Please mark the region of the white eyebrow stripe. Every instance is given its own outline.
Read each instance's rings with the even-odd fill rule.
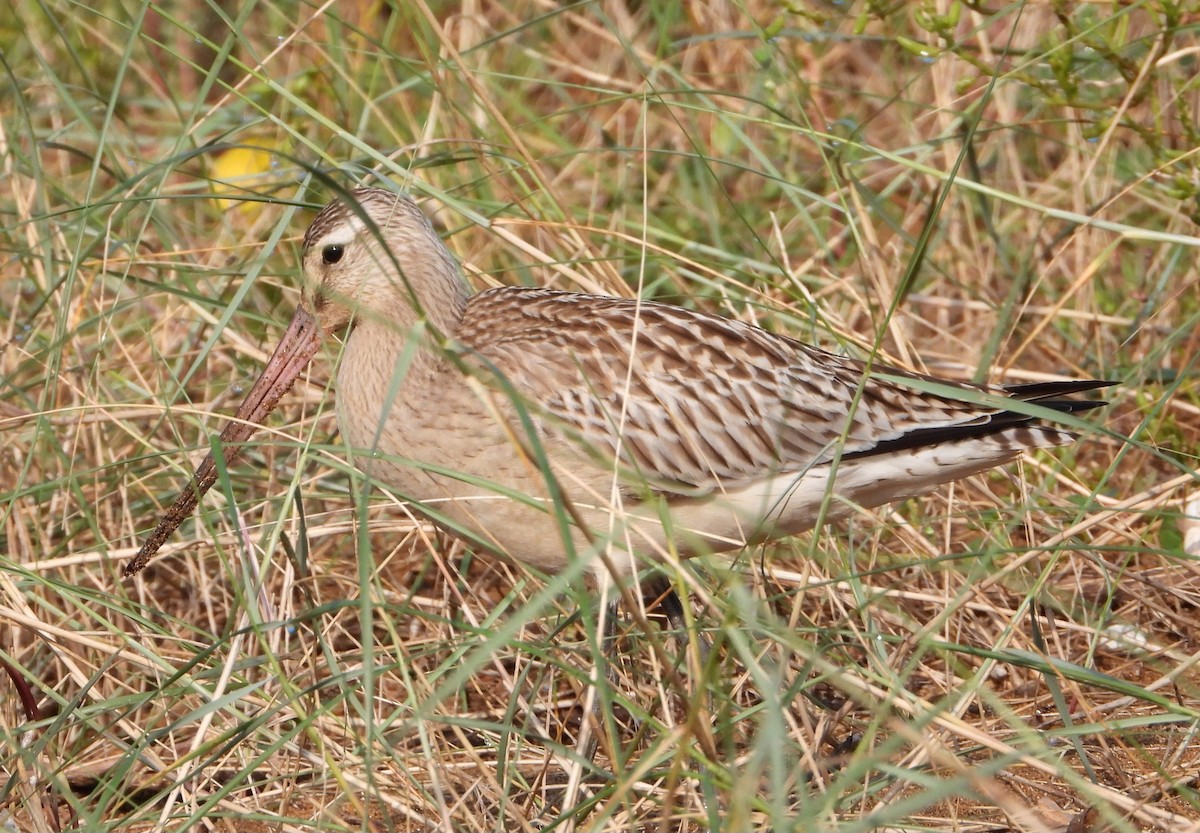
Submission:
[[[322,248],[332,245],[348,246],[360,232],[362,227],[361,221],[356,218],[352,221],[340,224],[331,229],[327,234],[323,236],[314,244],[314,248]]]

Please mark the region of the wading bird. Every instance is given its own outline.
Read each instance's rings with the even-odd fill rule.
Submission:
[[[734,550],[750,543],[796,533],[855,511],[916,496],[947,482],[1011,461],[1026,450],[1066,445],[1076,437],[1006,403],[1024,402],[1067,414],[1105,403],[1067,397],[1111,384],[1090,380],[999,386],[973,386],[843,357],[735,320],[649,301],[509,286],[470,294],[455,261],[414,201],[381,188],[362,188],[323,208],[303,238],[303,299],[265,370],[220,438],[230,463],[316,353],[324,335],[346,333],[336,385],[338,423],[356,465],[403,497],[433,522],[481,548],[552,573],[581,558],[593,572],[626,575],[662,557]],[[211,453],[124,573],[138,573],[214,482],[217,469]]]

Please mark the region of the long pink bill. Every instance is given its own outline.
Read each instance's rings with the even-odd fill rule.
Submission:
[[[260,376],[233,418],[219,435],[225,451],[226,466],[232,465],[242,454],[244,444],[276,406],[314,356],[320,345],[320,329],[316,320],[301,306],[296,311],[288,328]],[[179,526],[195,509],[199,501],[217,480],[217,465],[211,451],[198,467],[188,487],[180,494],[136,555],[124,567],[123,574],[128,577],[140,571]]]

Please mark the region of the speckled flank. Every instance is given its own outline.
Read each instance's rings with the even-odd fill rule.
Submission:
[[[1031,400],[1060,411],[1083,410],[1099,403],[1062,397],[1104,385],[1088,381],[988,389],[935,379],[962,392],[962,399],[930,395],[882,375],[914,380],[930,378],[879,365],[864,383],[864,364],[740,322],[655,303],[510,286],[469,295],[454,262],[420,210],[408,199],[377,188],[354,191],[358,210],[334,202],[319,214],[305,236],[305,270],[314,296],[325,300],[313,313],[328,330],[354,320],[338,375],[338,415],[357,464],[416,504],[436,522],[485,546],[550,571],[604,546],[655,559],[671,548],[682,554],[724,549],[812,527],[825,504],[826,518],[920,494],[944,483],[1009,461],[1026,449],[1067,445],[1074,436],[1003,408],[997,397]],[[572,518],[572,532],[561,534],[556,513]],[[333,263],[329,240],[346,246]]]

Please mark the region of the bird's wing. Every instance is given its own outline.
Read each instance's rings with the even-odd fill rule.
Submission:
[[[486,365],[500,373],[533,410],[548,413],[593,449],[622,461],[658,490],[696,494],[755,480],[773,472],[800,471],[841,455],[863,455],[918,434],[922,444],[938,442],[938,431],[958,432],[989,424],[999,412],[967,402],[934,396],[872,376],[855,405],[865,365],[737,321],[660,304],[537,289],[505,287],[482,292],[470,300],[459,338]],[[921,378],[892,368],[876,367],[877,372]],[[962,384],[963,390],[985,390]]]

